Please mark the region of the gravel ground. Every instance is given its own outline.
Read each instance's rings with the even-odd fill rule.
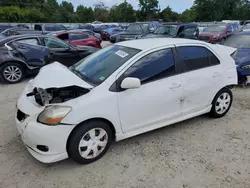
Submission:
[[[211,119],[206,116],[199,117],[154,131],[113,144],[105,156],[97,162],[87,165],[79,165],[69,159],[53,164],[43,164],[35,160],[28,152],[24,146],[17,132],[14,121],[15,109],[15,103],[27,80],[19,84],[11,85],[0,84],[0,188],[60,188],[64,187],[71,188],[93,188],[97,187],[106,188],[145,188],[143,187],[155,188],[250,188],[250,128],[249,124],[250,120],[250,89],[237,88],[233,89],[234,97],[234,102],[232,108],[226,116],[220,119]]]

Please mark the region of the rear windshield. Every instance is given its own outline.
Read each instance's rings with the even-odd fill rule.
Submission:
[[[250,48],[250,35],[234,35],[230,37],[224,42],[224,45],[236,48]]]
[[[206,28],[202,31],[207,32],[223,32],[226,28],[226,26],[211,26]]]

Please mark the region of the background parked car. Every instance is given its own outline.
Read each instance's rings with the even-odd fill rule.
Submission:
[[[110,37],[110,41],[113,43],[123,41],[132,40],[136,38],[147,34],[154,31],[157,27],[161,25],[159,22],[155,21],[153,22],[138,22],[130,24],[127,29],[123,32],[113,35]]]
[[[79,25],[75,25],[71,28],[74,29],[85,29],[93,31],[94,29],[94,27],[90,24],[77,24]]]
[[[250,83],[250,32],[240,32],[234,35],[233,35],[224,42],[223,44],[227,46],[233,47],[238,49],[236,53],[233,56],[235,60],[237,67],[239,84],[245,84]]]
[[[194,39],[198,39],[199,33],[198,25],[196,24],[177,24],[173,25],[165,24],[161,26],[160,26],[152,33],[147,34],[139,38],[157,38],[161,37],[166,38],[164,37],[171,38],[169,37],[176,38],[183,38]]]
[[[94,28],[98,28],[104,26],[104,23],[103,23],[99,21],[94,21],[92,24],[92,25]]]
[[[98,50],[98,49],[90,47],[74,47],[66,43],[59,39],[50,36],[42,35],[17,35],[15,36],[7,37],[0,40],[0,76],[4,82],[9,83],[17,83],[21,81],[26,75],[32,74],[36,74],[41,67],[47,64],[52,62],[57,61],[67,66],[71,66],[78,61],[92,53]]]
[[[199,36],[199,40],[205,41],[211,43],[218,43],[223,42],[230,36],[235,33],[239,32],[240,30],[240,28],[237,28],[235,24],[215,24],[210,26],[205,29],[204,30]]]
[[[119,34],[119,33],[123,32],[123,29],[122,29],[118,27],[112,27],[110,28],[105,29],[101,32],[101,36],[103,40],[110,40],[110,36],[111,36],[115,34]]]
[[[242,27],[241,31],[250,31],[250,24],[247,24]]]
[[[13,27],[8,29],[7,29],[1,32],[1,36],[2,34],[5,38],[6,37],[14,35],[30,34],[46,34],[42,32],[44,31],[41,31],[35,30],[19,27]]]
[[[68,30],[70,31],[62,31],[54,32],[49,35],[51,35],[55,36],[61,39],[74,46],[90,46],[98,48],[101,48],[101,40],[96,37],[85,33],[80,31]]]
[[[45,34],[56,31],[68,30],[68,28],[63,25],[59,24],[35,24],[34,26],[34,30],[36,30],[41,31]]]
[[[7,29],[14,27],[14,25],[8,24],[1,24],[0,22],[0,32],[1,32]]]
[[[92,30],[82,29],[74,29],[74,31],[78,31],[91,35],[96,37],[101,40],[102,39],[101,34],[93,32]]]

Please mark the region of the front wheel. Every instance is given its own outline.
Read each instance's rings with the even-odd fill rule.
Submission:
[[[225,88],[218,92],[214,99],[212,104],[212,108],[210,112],[210,116],[214,118],[219,118],[225,116],[230,109],[232,104],[233,98],[233,96],[231,90],[229,88]]]
[[[112,131],[108,124],[102,121],[90,121],[92,122],[88,122],[84,123],[79,127],[75,130],[73,132],[70,136],[68,144],[68,153],[71,158],[75,161],[81,164],[88,164],[93,162],[99,159],[105,154],[109,147],[112,141],[112,136],[113,138]]]

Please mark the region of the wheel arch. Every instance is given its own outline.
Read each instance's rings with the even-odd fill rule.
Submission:
[[[111,122],[111,121],[108,120],[104,118],[92,118],[85,120],[82,122],[76,125],[73,129],[69,135],[68,140],[67,138],[66,149],[68,152],[68,147],[69,141],[71,137],[71,136],[74,132],[75,131],[81,126],[83,126],[83,124],[88,122],[95,121],[101,121],[107,123],[111,129],[113,134],[113,136],[112,140],[115,140],[116,132],[116,130],[114,126]]]
[[[5,61],[0,64],[0,68],[6,64],[9,63],[18,63],[24,68],[30,69],[27,65],[27,64],[21,61],[17,60],[7,60]]]
[[[229,89],[230,90],[235,86],[233,85],[228,85],[224,87],[219,90],[214,96],[210,104],[214,104],[213,103],[217,95],[220,91],[224,89]]]

